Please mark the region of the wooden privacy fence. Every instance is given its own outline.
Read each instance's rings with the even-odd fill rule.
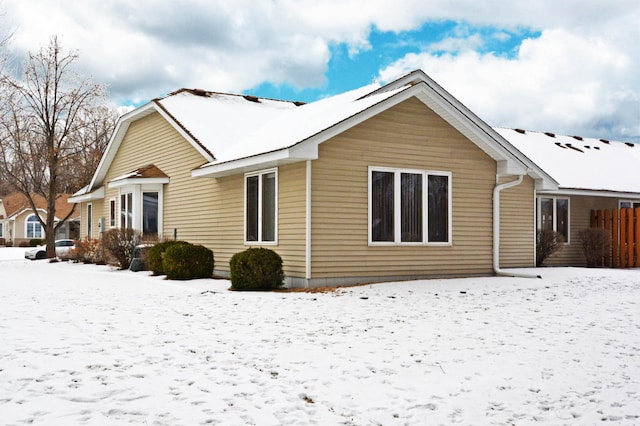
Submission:
[[[640,267],[640,207],[634,209],[630,208],[626,208],[611,210],[591,210],[591,227],[605,229],[611,236],[611,246],[609,253],[605,253],[603,258],[604,266],[616,267],[623,268]]]

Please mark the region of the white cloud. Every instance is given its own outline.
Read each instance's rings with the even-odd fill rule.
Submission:
[[[413,68],[421,68],[472,110],[492,125],[519,127],[534,130],[548,130],[567,133],[583,132],[584,136],[615,135],[624,139],[631,139],[640,135],[640,77],[637,72],[638,60],[609,42],[597,37],[582,37],[564,30],[545,30],[539,38],[524,40],[515,58],[499,57],[492,53],[480,54],[473,51],[464,51],[457,55],[436,55],[428,52],[408,55],[381,71],[380,78],[384,81]]]
[[[324,86],[333,44],[345,44],[350,56],[371,49],[370,30],[401,32],[419,28],[423,23],[450,20],[464,23],[459,31],[417,53],[400,59],[380,72],[382,76],[420,66],[488,121],[499,124],[568,129],[591,131],[613,126],[618,135],[640,135],[639,78],[640,3],[635,0],[612,0],[605,2],[585,2],[581,0],[520,2],[501,0],[433,0],[427,4],[422,0],[345,0],[341,1],[303,0],[185,0],[172,2],[116,0],[105,2],[94,0],[3,0],[0,5],[6,11],[4,21],[16,31],[11,46],[18,53],[45,46],[50,35],[59,33],[66,48],[78,49],[84,69],[98,81],[107,82],[115,101],[150,99],[180,87],[199,87],[224,91],[242,91],[267,81],[302,88]],[[489,53],[475,53],[492,39],[505,41],[522,27],[543,33],[541,37],[523,42],[516,57],[506,58]],[[473,26],[488,26],[496,30],[491,34],[475,34]]]

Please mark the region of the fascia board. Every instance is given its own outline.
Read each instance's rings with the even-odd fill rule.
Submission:
[[[68,198],[66,203],[78,203],[91,201],[96,200],[103,199],[105,194],[105,188],[106,187],[102,186],[90,193]]]
[[[572,196],[570,195],[581,196],[605,197],[608,198],[635,199],[640,199],[640,194],[636,193],[609,191],[604,190],[600,191],[596,190],[568,189],[561,188],[557,190],[536,190],[536,195],[547,195],[552,196],[563,195]]]
[[[108,183],[108,188],[110,189],[119,188],[130,185],[140,185],[163,184],[167,184],[171,180],[167,177],[165,178],[131,178],[115,180]]]

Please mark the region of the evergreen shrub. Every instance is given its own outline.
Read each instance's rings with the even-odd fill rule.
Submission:
[[[272,250],[264,248],[250,248],[242,252],[233,255],[230,261],[231,289],[239,291],[269,291],[278,289],[282,287],[284,283],[284,276],[281,257]]]
[[[168,248],[174,245],[179,244],[189,244],[188,242],[177,240],[166,240],[168,241],[159,242],[151,247],[147,253],[147,266],[150,271],[152,271],[153,275],[164,275],[165,273],[163,266],[163,258],[164,254]]]
[[[36,247],[42,245],[43,241],[42,239],[35,238],[29,240],[29,246],[32,247]]]
[[[163,260],[163,267],[168,279],[177,280],[186,280],[204,278],[211,278],[213,274],[214,264],[214,258],[213,251],[201,245],[194,245],[187,243],[181,244],[173,244],[168,247],[164,253]]]

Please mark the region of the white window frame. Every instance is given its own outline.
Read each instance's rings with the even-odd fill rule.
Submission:
[[[622,199],[621,198],[618,202],[618,209],[625,208],[621,206],[624,203],[628,203],[635,209],[636,207],[640,207],[640,200]],[[634,208],[634,204],[638,206],[636,206]]]
[[[435,246],[448,247],[453,245],[452,230],[453,226],[452,195],[453,183],[452,172],[404,168],[395,168],[372,166],[368,166],[368,242],[369,246]],[[372,178],[374,172],[381,172],[394,173],[394,237],[394,241],[372,241]],[[422,175],[422,186],[423,190],[422,201],[423,215],[422,234],[422,242],[402,242],[401,229],[401,225],[402,215],[395,212],[400,212],[401,206],[401,173],[414,174],[418,174]],[[432,242],[428,241],[428,226],[429,222],[428,205],[428,176],[444,176],[448,178],[448,215],[447,219],[448,223],[448,234],[446,242]]]
[[[143,193],[148,192],[158,192],[158,238],[161,238],[164,224],[163,222],[164,204],[163,184],[150,183],[148,184],[137,184],[127,185],[119,187],[119,191],[117,200],[117,227],[122,228],[121,205],[122,195],[132,193],[132,223],[127,226],[136,230],[142,232],[143,198]]]
[[[119,211],[118,208],[118,202],[116,198],[111,198],[109,201],[109,228],[114,228],[117,226],[118,222]],[[113,212],[113,217],[112,215]]]
[[[87,235],[89,238],[93,238],[93,225],[92,220],[93,222],[93,216],[94,212],[93,211],[93,207],[92,203],[88,203],[87,206]]]
[[[32,239],[41,239],[45,238],[45,235],[44,228],[37,218],[37,216],[33,213],[32,213],[25,218],[25,229],[24,227],[25,233],[24,232],[25,238]],[[29,236],[29,224],[32,223],[36,223],[39,225],[40,229],[40,234],[39,236],[35,235],[35,228],[34,230],[34,234],[33,236]],[[32,217],[36,217],[36,221],[35,222],[31,221],[30,223],[29,219]]]
[[[4,236],[4,222],[0,222],[0,238],[3,238]]]
[[[567,200],[567,232],[566,241],[562,244],[566,245],[570,245],[571,226],[571,201],[570,197],[564,196],[553,196],[539,195],[536,200],[536,222],[537,230],[542,229],[541,205],[542,199],[553,199],[553,207],[552,228],[554,232],[557,232],[557,200]]]
[[[267,245],[274,246],[278,245],[278,238],[279,194],[279,185],[278,168],[272,168],[244,174],[244,188],[243,197],[244,201],[243,230],[243,235],[244,245],[254,246],[257,245]],[[271,173],[275,173],[275,194],[274,241],[262,241],[262,220],[263,210],[262,212],[263,181],[262,176]],[[254,177],[258,175],[258,215],[257,219],[258,223],[258,241],[247,241],[247,182],[249,177]]]

